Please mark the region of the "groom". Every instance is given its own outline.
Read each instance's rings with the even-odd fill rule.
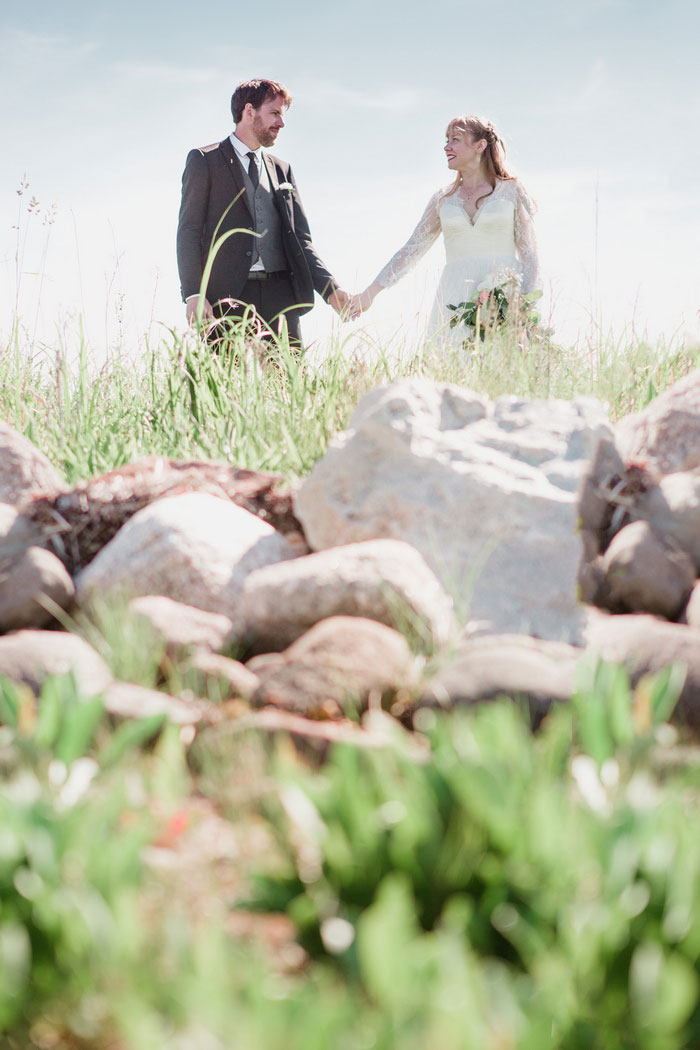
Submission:
[[[274,145],[292,98],[282,84],[268,80],[252,80],[237,85],[231,103],[235,131],[221,142],[190,151],[182,179],[182,196],[177,235],[177,260],[188,323],[195,324],[199,311],[204,322],[223,317],[239,318],[250,305],[276,334],[285,317],[291,343],[301,348],[300,317],[313,306],[314,290],[341,315],[350,296],[340,288],[316,252],[311,239],[309,227],[289,164],[262,150]],[[211,272],[203,288],[203,278],[213,245],[222,239],[211,266]]]

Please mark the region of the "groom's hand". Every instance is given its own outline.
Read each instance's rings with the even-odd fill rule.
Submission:
[[[189,325],[192,326],[196,325],[198,307],[200,296],[196,295],[187,299],[186,306],[186,318]],[[213,311],[211,305],[208,300],[204,297],[202,312],[202,321],[208,321],[214,319]]]
[[[338,313],[342,320],[348,320],[348,308],[350,303],[351,297],[347,292],[337,287],[328,300],[330,306]]]

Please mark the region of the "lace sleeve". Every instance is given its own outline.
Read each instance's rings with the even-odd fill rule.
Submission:
[[[375,278],[375,282],[386,288],[394,284],[413,268],[435,242],[440,232],[439,203],[444,191],[440,190],[432,196],[418,224],[407,242],[395,254]]]
[[[539,266],[534,221],[535,205],[518,180],[516,186],[515,217],[515,244],[521,262],[523,275],[522,291],[526,293],[539,289]]]

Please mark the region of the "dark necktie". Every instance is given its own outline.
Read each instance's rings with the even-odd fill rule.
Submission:
[[[250,151],[247,154],[249,161],[248,173],[255,191],[259,184],[259,175],[258,168],[254,152]]]

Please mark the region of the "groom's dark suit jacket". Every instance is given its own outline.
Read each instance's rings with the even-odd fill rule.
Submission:
[[[208,254],[214,242],[228,231],[235,230],[221,245],[215,257],[205,292],[210,304],[229,297],[241,299],[253,256],[254,225],[245,190],[242,168],[230,141],[227,137],[222,142],[190,151],[183,175],[182,196],[177,235],[177,258],[183,299],[199,293]],[[301,314],[311,309],[315,291],[327,301],[337,284],[313,247],[309,227],[289,164],[269,154],[263,154],[271,185],[273,198],[282,221],[280,230],[295,300],[288,306],[297,306]],[[283,183],[292,188],[281,189]]]

